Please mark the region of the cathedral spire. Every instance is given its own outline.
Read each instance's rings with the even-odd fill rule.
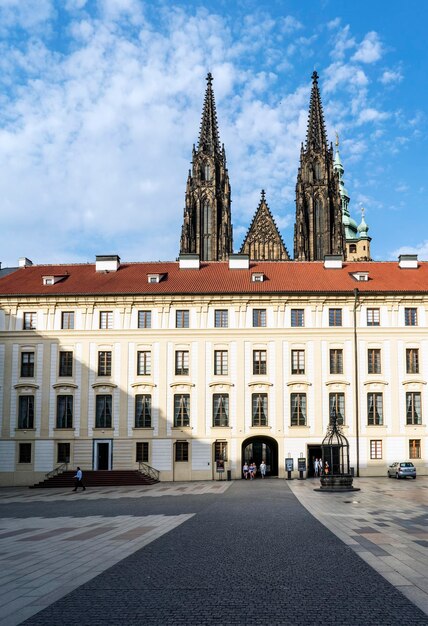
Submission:
[[[312,84],[306,140],[306,150],[311,147],[317,150],[327,147],[327,143],[326,134],[323,111],[318,83],[318,75],[315,70],[312,75]]]
[[[192,167],[188,177],[185,198],[184,217],[180,245],[180,253],[189,253],[198,254],[201,261],[210,261],[227,260],[233,249],[231,214],[231,194],[224,147],[220,145],[214,95],[212,86],[213,76],[208,73],[198,146],[192,150]]]
[[[342,201],[340,183],[340,174],[341,163],[338,155],[337,169],[334,168],[333,145],[328,146],[318,80],[318,74],[314,71],[312,75],[312,86],[310,99],[306,143],[300,154],[300,166],[298,172],[296,188],[296,215],[294,239],[294,260],[306,261],[323,260],[325,255],[340,254],[346,256],[346,252],[342,219]],[[347,193],[343,186],[343,193]]]
[[[219,139],[217,117],[214,94],[212,87],[213,75],[209,72],[206,77],[207,85],[201,122],[198,146],[198,150],[202,150],[212,155],[221,152]]]

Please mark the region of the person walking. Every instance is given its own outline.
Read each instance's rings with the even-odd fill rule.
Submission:
[[[247,462],[245,462],[243,466],[243,474],[245,479],[248,479],[249,467]]]
[[[74,476],[75,480],[75,488],[72,490],[75,492],[77,491],[78,487],[82,487],[85,492],[86,488],[83,483],[83,475],[82,471],[78,465],[76,475]]]
[[[266,472],[267,467],[264,460],[263,459],[259,467],[261,476],[263,480],[265,478]]]
[[[315,458],[313,463],[314,473],[314,477],[318,477],[319,466],[318,459],[319,458]]]
[[[253,462],[251,462],[249,467],[250,479],[251,480],[253,480],[255,478],[256,468],[255,463]]]

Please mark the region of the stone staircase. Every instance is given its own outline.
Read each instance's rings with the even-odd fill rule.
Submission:
[[[85,470],[83,473],[83,482],[86,487],[115,486],[140,486],[156,484],[159,481],[152,477],[137,470],[111,470],[89,471]],[[76,470],[71,471],[65,471],[54,476],[47,478],[29,488],[62,488],[66,489],[74,487]]]

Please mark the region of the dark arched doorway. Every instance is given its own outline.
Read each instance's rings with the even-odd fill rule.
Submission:
[[[256,436],[246,439],[242,444],[241,461],[241,467],[245,461],[249,462],[253,461],[258,469],[263,459],[267,466],[267,476],[278,476],[278,444],[275,439],[265,436]]]

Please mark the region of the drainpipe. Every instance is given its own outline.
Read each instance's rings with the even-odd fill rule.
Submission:
[[[356,476],[359,477],[359,400],[358,377],[358,355],[357,332],[357,308],[359,293],[358,287],[353,290],[354,296],[353,320],[354,328],[354,374],[355,396],[355,415],[356,437]]]

